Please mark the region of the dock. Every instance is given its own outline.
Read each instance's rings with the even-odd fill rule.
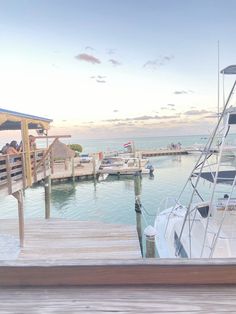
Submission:
[[[100,222],[92,222],[49,218],[51,219],[33,219],[25,220],[25,234],[24,247],[20,249],[18,254],[15,259],[23,261],[32,260],[62,260],[85,259],[136,259],[141,258],[141,253],[137,233],[135,226],[115,224],[107,224]],[[15,239],[18,239],[18,223],[16,219],[0,219],[0,260],[12,258],[5,253],[8,245]],[[6,246],[4,243],[1,238],[6,240]]]
[[[54,181],[58,180],[77,179],[84,179],[93,178],[95,173],[96,176],[97,171],[94,170],[94,166],[92,162],[84,163],[80,163],[80,158],[76,157],[73,162],[69,161],[66,165],[64,162],[54,162],[53,168],[53,172],[51,175],[51,179]]]
[[[187,155],[188,153],[189,152],[185,149],[160,149],[156,150],[144,150],[137,152],[143,157],[141,158],[150,157],[164,156],[179,155]]]

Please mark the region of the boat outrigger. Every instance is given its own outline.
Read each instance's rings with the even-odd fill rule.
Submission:
[[[185,185],[178,198],[174,200],[170,206],[166,206],[162,212],[160,207],[155,220],[155,227],[157,231],[156,244],[159,255],[161,257],[209,258],[224,257],[236,257],[236,193],[235,189],[236,181],[236,165],[229,164],[223,157],[224,147],[227,139],[230,133],[235,133],[236,123],[236,108],[231,106],[234,100],[236,88],[236,80],[223,107],[222,113],[219,116],[215,127],[203,151],[200,155]],[[236,65],[228,67],[221,71],[222,75],[236,74]],[[211,149],[217,145],[219,152],[216,156]],[[202,182],[207,181],[209,185],[209,192]]]

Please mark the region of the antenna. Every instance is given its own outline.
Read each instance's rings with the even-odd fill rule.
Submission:
[[[218,83],[217,81],[218,88],[217,103],[218,113],[217,111],[218,120],[219,122],[220,114],[220,90],[219,92],[220,86],[220,48],[219,39],[217,43],[218,57],[218,67],[217,71],[218,73],[217,77]]]

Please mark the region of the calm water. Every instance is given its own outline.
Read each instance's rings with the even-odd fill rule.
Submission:
[[[95,184],[93,181],[78,181],[74,183],[58,183],[52,185],[51,203],[51,216],[59,218],[98,221],[123,224],[135,224],[135,218],[134,203],[135,199],[134,192],[134,178],[121,176],[120,179],[110,176],[106,181]],[[190,173],[198,157],[195,155],[184,155],[182,156],[166,156],[153,158],[149,159],[155,168],[154,178],[150,178],[149,175],[143,175],[142,182],[142,191],[141,200],[143,205],[147,212],[145,216],[148,222],[152,223],[162,200],[169,196],[177,197]],[[33,188],[25,190],[25,218],[40,217],[44,217],[44,190],[43,186],[38,185]],[[150,148],[165,147],[172,141],[176,143],[179,141],[185,145],[190,145],[197,141],[201,140],[201,137],[186,137],[177,138],[162,138],[142,139],[136,140],[138,148]],[[17,217],[17,206],[16,201],[12,195],[0,200],[1,218],[6,218]],[[102,150],[109,143],[116,150],[125,143],[125,139],[117,139],[112,142],[103,140],[87,142],[87,151],[92,150],[92,145],[94,145],[94,150]],[[206,190],[207,183],[203,183],[200,189],[206,196]]]
[[[135,199],[134,194],[134,178],[121,176],[120,179],[110,176],[106,181],[95,184],[93,181],[78,181],[74,184],[70,182],[53,184],[51,198],[51,216],[59,218],[98,221],[127,224],[135,224],[135,220],[134,203]],[[197,156],[185,155],[187,156],[160,157],[152,158],[151,162],[155,168],[154,178],[150,178],[149,175],[143,175],[142,180],[142,193],[141,197],[142,203],[147,212],[146,219],[152,224],[160,202],[167,196],[177,196],[191,171],[196,160]],[[44,217],[44,187],[39,185],[25,191],[25,218],[40,217]],[[17,217],[17,206],[16,201],[11,195],[4,199],[0,200],[1,218],[6,218]]]

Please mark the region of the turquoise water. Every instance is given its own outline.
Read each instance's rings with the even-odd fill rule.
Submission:
[[[134,188],[134,178],[129,176],[120,178],[109,176],[106,181],[94,183],[93,181],[81,181],[53,184],[51,198],[51,216],[59,218],[98,221],[122,224],[135,224],[135,216],[134,205],[135,201]],[[197,155],[185,155],[181,156],[166,156],[149,158],[155,169],[154,177],[150,179],[149,175],[143,175],[142,182],[142,187],[141,200],[145,210],[144,214],[146,222],[153,224],[154,218],[157,212],[164,208],[164,204],[160,204],[165,198],[170,196],[177,197],[186,181],[198,157]],[[37,185],[25,191],[25,218],[44,217],[44,187],[41,185]],[[176,138],[169,137],[142,139],[136,140],[137,146],[141,148],[150,148],[165,147],[172,142],[180,142],[186,145],[190,145],[199,140],[205,141],[205,139],[199,136],[193,137],[187,136]],[[0,218],[8,218],[17,217],[17,203],[13,196],[9,196],[0,200]],[[112,141],[106,140],[86,141],[87,145],[87,152],[91,149],[101,151],[109,143],[116,150],[124,144],[126,139],[117,139]],[[207,183],[202,182],[200,189],[205,196],[207,196]],[[183,197],[183,201],[188,195],[188,190]]]
[[[135,224],[135,216],[134,205],[135,201],[134,188],[134,178],[131,176],[121,176],[119,180],[116,176],[110,176],[106,181],[95,183],[92,181],[81,181],[53,184],[51,196],[51,216],[59,218],[98,221],[123,224]],[[150,179],[149,175],[143,175],[141,182],[142,186],[141,201],[148,214],[145,215],[148,222],[152,223],[157,212],[160,202],[167,196],[177,196],[186,180],[196,160],[197,156],[183,155],[185,156],[167,156],[152,158],[151,162],[155,168],[154,177]],[[44,217],[44,188],[41,184],[25,191],[25,218],[40,217]],[[13,196],[9,196],[4,199],[0,200],[1,218],[17,217],[17,206],[16,201]]]

